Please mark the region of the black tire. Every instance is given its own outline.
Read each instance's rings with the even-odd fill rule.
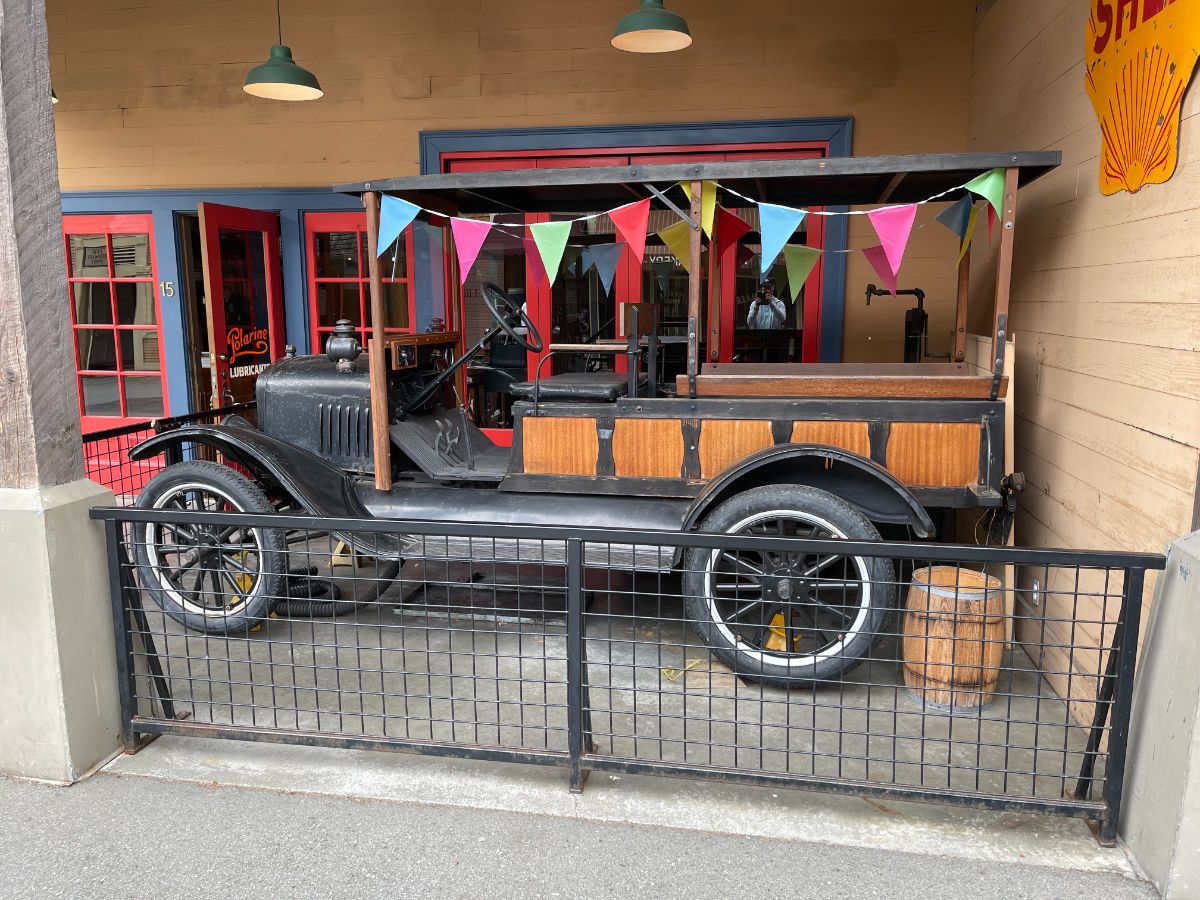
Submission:
[[[783,686],[836,679],[864,660],[882,636],[897,599],[893,561],[881,558],[725,552],[693,547],[685,553],[683,583],[689,620],[717,658],[743,678]],[[807,486],[771,485],[747,490],[720,503],[700,522],[701,531],[876,541],[880,536],[872,523],[856,508],[833,494]]]
[[[167,615],[189,628],[207,633],[226,634],[241,633],[269,616],[274,605],[283,594],[286,565],[286,531],[282,528],[220,529],[215,526],[192,526],[157,523],[139,523],[132,525],[138,581]],[[275,511],[264,492],[244,476],[223,465],[206,461],[190,461],[169,466],[147,483],[135,504],[141,509],[236,511],[254,514],[271,514]]]

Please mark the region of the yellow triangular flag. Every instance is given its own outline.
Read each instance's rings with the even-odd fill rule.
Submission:
[[[972,206],[968,221],[958,256],[958,262],[960,262],[970,246],[976,224],[979,211],[978,207]]]
[[[688,222],[681,220],[656,232],[659,237],[679,262],[684,269],[690,272],[690,253],[691,227]]]
[[[717,202],[717,181],[702,181],[701,200],[701,225],[704,232],[711,240],[713,236],[713,226]],[[691,201],[691,182],[683,182],[682,186],[686,194]]]

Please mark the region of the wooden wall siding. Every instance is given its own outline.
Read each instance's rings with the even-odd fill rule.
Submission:
[[[418,172],[418,133],[424,129],[508,128],[853,115],[856,155],[965,150],[974,5],[960,0],[860,0],[799,6],[792,0],[688,0],[684,10],[696,42],[687,51],[658,55],[623,54],[608,45],[614,23],[631,8],[630,0],[344,0],[287,0],[282,7],[283,35],[299,62],[317,74],[327,95],[314,103],[284,104],[250,98],[239,89],[248,68],[262,62],[275,39],[274,4],[268,0],[48,0],[48,20],[62,189],[66,190],[189,187],[317,186]],[[847,277],[847,360],[901,360],[904,302],[862,302],[865,284],[878,279],[860,255],[850,255]],[[934,347],[945,348],[954,294],[953,236],[934,225],[916,232],[900,281],[927,289]],[[857,218],[850,231],[851,247],[875,243],[869,224]]]
[[[597,421],[593,418],[527,417],[523,419],[523,439],[524,473],[533,474],[595,475],[598,452]]]
[[[715,476],[750,454],[774,444],[770,420],[707,420],[702,423],[698,449],[702,476],[707,479]]]
[[[1184,103],[1178,169],[1171,181],[1130,194],[1103,197],[1098,190],[1099,126],[1084,90],[1083,31],[1089,8],[1088,0],[1009,0],[994,5],[976,27],[971,83],[970,149],[990,148],[998,141],[1030,149],[1053,148],[1063,151],[1063,167],[1020,194],[1010,322],[1018,337],[1015,389],[1015,465],[1028,479],[1016,525],[1018,544],[1161,551],[1168,541],[1191,530],[1200,448],[1200,315],[1200,251],[1193,224],[1200,201],[1200,92],[1193,86]],[[1108,638],[1117,605],[1104,610],[1094,598],[1076,606],[1068,594],[1048,594],[1040,607],[1032,607],[1022,594],[1021,613],[1033,617],[1023,628],[1066,642],[1073,626],[1099,638],[1102,621]],[[1054,685],[1063,690],[1067,676],[1096,671],[1097,652],[1084,650],[1070,659],[1058,650]],[[971,264],[977,296],[987,297],[990,289],[989,253],[978,244]],[[977,306],[972,331],[987,314],[986,303]],[[1156,578],[1149,574],[1145,598],[1148,609]]]
[[[615,421],[612,449],[616,475],[620,476],[681,478],[684,457],[684,444],[680,420],[666,420],[622,418]]]
[[[886,467],[905,484],[927,486],[964,486],[978,483],[980,443],[983,433],[980,424],[961,423],[897,422],[891,424],[887,445]]]
[[[790,438],[791,443],[812,443],[838,447],[858,454],[870,459],[869,427],[867,422],[839,422],[797,421],[793,423]]]

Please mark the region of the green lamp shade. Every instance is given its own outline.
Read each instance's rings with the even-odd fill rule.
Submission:
[[[611,43],[615,48],[635,53],[649,53],[670,52],[691,46],[692,40],[685,18],[665,9],[662,0],[641,0],[640,8],[624,16],[617,25]]]
[[[246,93],[263,98],[290,101],[314,100],[323,96],[323,92],[317,79],[312,73],[295,63],[290,48],[284,45],[275,45],[271,48],[268,61],[251,69],[246,78],[243,89]]]

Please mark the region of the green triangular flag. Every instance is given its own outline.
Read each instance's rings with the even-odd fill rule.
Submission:
[[[1003,217],[1003,212],[1005,181],[1005,169],[996,168],[977,177],[965,185],[965,189],[986,199],[995,211],[998,217]]]
[[[568,221],[531,224],[529,227],[532,237],[536,245],[546,272],[551,281],[556,279],[573,222]]]
[[[788,277],[791,287],[791,297],[793,303],[821,255],[821,251],[807,246],[797,245],[789,245],[784,248],[784,253]]]

